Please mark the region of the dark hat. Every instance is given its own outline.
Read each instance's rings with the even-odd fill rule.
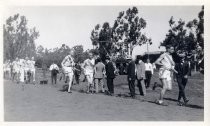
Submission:
[[[110,57],[108,56],[105,57],[107,58],[105,59],[110,60]]]
[[[138,59],[138,60],[143,58],[143,56],[139,55],[137,55],[136,59]]]
[[[133,58],[129,56],[125,59],[130,60]]]

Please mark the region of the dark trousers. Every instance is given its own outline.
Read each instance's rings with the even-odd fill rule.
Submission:
[[[26,73],[26,77],[25,80],[26,78],[26,83],[30,83],[32,79],[32,73],[29,71],[27,71]]]
[[[51,77],[52,85],[54,81],[54,84],[56,84],[57,80],[57,74],[52,74]]]
[[[152,72],[150,71],[145,71],[145,77],[146,75],[145,84],[147,88],[150,87],[150,83],[152,75]]]
[[[181,77],[177,77],[177,81],[179,89],[178,101],[182,100],[181,99],[182,97],[185,102],[187,100],[185,94],[185,89],[188,79]]]
[[[113,80],[115,78],[107,78],[107,84],[108,90],[110,93],[114,93],[114,89]]]
[[[133,80],[128,80],[129,87],[130,93],[132,97],[135,96],[135,79],[131,79]]]
[[[80,75],[79,74],[75,74],[76,85],[77,84],[79,84],[79,79]]]

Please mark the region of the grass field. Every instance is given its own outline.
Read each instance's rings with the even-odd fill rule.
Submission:
[[[58,84],[56,86],[51,84],[49,72],[47,75],[48,80],[48,84],[44,85],[38,84],[42,77],[41,73],[37,71],[36,79],[37,81],[35,85],[31,84],[17,84],[9,80],[4,80],[4,109],[5,121],[204,121],[204,76],[199,73],[194,73],[189,79],[188,83],[186,87],[186,95],[190,101],[188,105],[184,107],[177,105],[178,90],[177,83],[173,82],[173,90],[169,92],[165,95],[165,101],[168,106],[160,106],[154,103],[155,100],[159,98],[160,87],[153,91],[152,89],[148,89],[145,97],[140,96],[136,86],[136,91],[137,95],[136,99],[132,99],[129,97],[129,91],[127,82],[126,75],[121,75],[116,77],[114,81],[115,91],[115,96],[108,96],[101,93],[99,94],[87,94],[82,92],[85,88],[85,83],[87,82],[82,82],[78,85],[73,85],[72,89],[73,93],[69,94],[63,90],[63,86],[65,85],[64,81],[59,81],[58,79]],[[152,78],[151,87],[155,81],[159,82],[156,71],[155,74]],[[81,81],[83,78],[81,76]]]

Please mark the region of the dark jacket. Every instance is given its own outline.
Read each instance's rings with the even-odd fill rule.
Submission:
[[[189,75],[190,72],[189,65],[187,62],[182,62],[184,63],[179,62],[181,63],[176,63],[175,68],[175,69],[178,73],[177,72],[177,77],[184,77],[185,75]]]
[[[80,75],[81,73],[81,66],[77,64],[76,63],[75,68],[76,68],[74,72],[75,72],[75,75]]]
[[[106,71],[106,74],[107,78],[115,78],[115,72],[114,74],[115,69],[113,63],[112,62],[108,62],[105,67]]]
[[[135,63],[136,62],[132,61],[128,64],[127,71],[128,78],[132,78],[130,79],[134,80],[136,79],[135,67]]]

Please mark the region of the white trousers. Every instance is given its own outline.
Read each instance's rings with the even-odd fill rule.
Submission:
[[[67,78],[67,75],[69,79],[69,83],[68,92],[72,91],[71,90],[71,88],[73,80],[74,73],[72,67],[63,67],[64,72]]]
[[[20,82],[24,82],[24,72],[25,74],[24,69],[20,69],[19,73],[20,71],[20,75],[19,78],[20,76],[19,80],[20,78]]]
[[[33,81],[35,81],[35,68],[33,69],[31,69],[32,77],[33,77]]]
[[[87,85],[87,90],[89,93],[89,91],[91,87],[92,85],[93,87],[93,72],[86,72],[86,77],[88,82]],[[92,90],[92,89],[91,88],[91,90]]]
[[[71,88],[73,80],[74,73],[72,72],[68,73],[65,74],[69,77],[69,83],[68,92],[72,91],[71,90]]]

